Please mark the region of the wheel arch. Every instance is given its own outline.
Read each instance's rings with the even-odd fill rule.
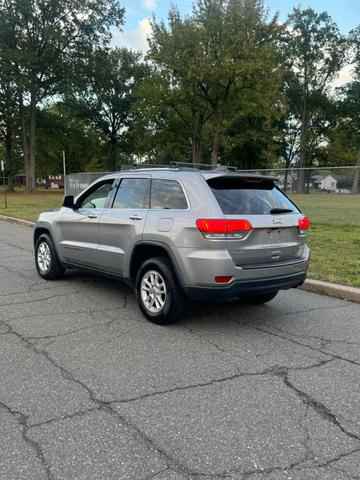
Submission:
[[[135,282],[136,276],[139,269],[143,262],[151,258],[162,256],[168,259],[172,267],[173,272],[181,287],[184,287],[183,275],[182,274],[175,256],[169,247],[165,244],[157,242],[151,242],[148,241],[144,242],[140,242],[135,245],[130,257],[128,277],[133,285]]]

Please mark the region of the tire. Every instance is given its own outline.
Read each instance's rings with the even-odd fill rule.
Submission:
[[[145,261],[140,267],[136,277],[135,285],[137,300],[140,308],[145,317],[153,323],[160,325],[167,325],[177,322],[185,310],[185,297],[179,286],[170,261],[165,257],[156,257]]]
[[[63,276],[65,269],[59,260],[53,243],[51,237],[47,234],[42,234],[38,239],[35,246],[35,263],[38,274],[43,278],[47,280],[54,280],[59,278]]]
[[[245,303],[255,305],[261,305],[271,301],[272,300],[277,296],[278,292],[279,291],[277,291],[269,293],[259,294],[252,295],[245,299]]]

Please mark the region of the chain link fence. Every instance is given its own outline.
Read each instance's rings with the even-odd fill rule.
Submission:
[[[317,193],[321,194],[328,193],[346,195],[360,193],[360,166],[356,167],[352,166],[347,166],[343,167],[329,167],[307,168],[302,169],[296,168],[280,168],[256,170],[235,170],[242,173],[267,175],[275,177],[279,187],[289,194],[296,193],[312,194]],[[67,175],[65,181],[65,194],[76,196],[93,182],[109,172],[86,172]],[[231,166],[227,168],[234,170]],[[220,169],[227,167],[218,167]],[[185,165],[191,166],[190,163]]]
[[[64,191],[65,195],[72,195],[76,196],[80,193],[96,180],[110,172],[83,172],[81,173],[77,173],[66,175],[64,183]]]

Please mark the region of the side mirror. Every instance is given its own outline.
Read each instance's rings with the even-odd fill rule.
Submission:
[[[74,209],[75,206],[74,201],[74,196],[72,195],[68,195],[64,197],[63,206],[64,207],[72,209]]]

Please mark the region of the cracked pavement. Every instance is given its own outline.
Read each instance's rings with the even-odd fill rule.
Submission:
[[[360,305],[296,290],[283,292],[270,304],[256,307],[233,303],[222,305],[195,305],[179,324],[167,328],[149,324],[140,314],[131,291],[119,282],[72,271],[61,281],[47,283],[38,277],[33,266],[31,241],[32,233],[29,228],[0,221],[0,480],[213,480],[360,480]]]

